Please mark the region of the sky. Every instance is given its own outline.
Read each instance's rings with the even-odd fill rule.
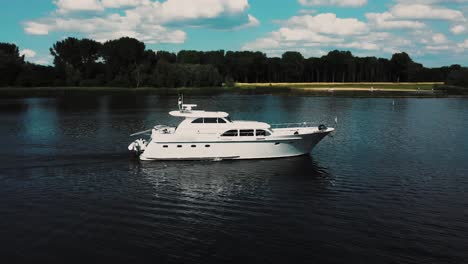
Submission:
[[[251,50],[264,52],[270,57],[279,56],[286,51],[299,51],[306,57],[319,57],[333,50],[348,50],[357,56],[374,56],[388,58],[395,52],[406,52],[416,61],[430,67],[458,64],[468,66],[468,0],[191,0],[3,0],[0,12],[0,42],[16,43],[27,60],[38,64],[51,64],[52,60],[49,49],[55,42],[68,37],[91,38],[101,42],[125,36],[133,37],[145,42],[148,49],[173,51],[186,50]]]

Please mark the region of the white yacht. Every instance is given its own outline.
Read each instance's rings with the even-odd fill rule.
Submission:
[[[252,121],[235,121],[231,120],[228,113],[193,110],[198,105],[190,104],[184,104],[179,98],[179,110],[170,112],[171,116],[182,118],[184,119],[176,128],[163,125],[159,125],[149,130],[136,133],[130,136],[148,134],[152,135],[149,140],[139,139],[130,144],[128,149],[136,153],[141,160],[205,160],[214,159],[218,160],[231,159],[257,159],[289,157],[309,154],[312,149],[319,141],[332,132],[335,128],[328,128],[324,125],[314,126],[307,123],[271,125],[267,123]]]

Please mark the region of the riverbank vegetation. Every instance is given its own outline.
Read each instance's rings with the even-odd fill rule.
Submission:
[[[132,88],[116,87],[24,87],[20,88],[16,87],[6,87],[0,88],[0,96],[5,97],[22,97],[75,96],[98,95],[172,95],[184,94],[193,95],[199,94],[208,95],[226,93],[251,94],[305,95],[306,96],[333,96],[356,97],[445,97],[451,93],[438,89],[440,83],[403,83],[397,84],[375,83],[355,83],[351,84],[321,83],[314,83],[311,85],[303,83],[273,83],[269,84],[259,83],[236,83],[236,86],[210,87],[181,87],[169,88],[147,87]],[[458,91],[451,94],[458,95],[463,94]]]
[[[28,87],[48,87],[41,90],[53,91],[63,90],[63,87],[76,87],[71,90],[79,90],[77,87],[91,87],[81,90],[118,91],[129,88],[150,89],[145,87],[162,88],[167,89],[185,87],[229,87],[233,89],[273,89],[277,88],[300,89],[388,89],[429,90],[450,87],[468,87],[468,69],[457,65],[435,68],[427,68],[411,59],[409,55],[403,52],[394,54],[390,59],[371,57],[357,57],[348,51],[332,51],[319,58],[304,58],[300,52],[286,52],[280,57],[267,57],[263,52],[239,51],[197,51],[185,50],[175,53],[147,49],[144,43],[134,39],[126,37],[102,43],[88,39],[68,38],[57,42],[49,49],[53,58],[53,66],[39,65],[27,62],[19,53],[19,48],[14,44],[0,43],[0,86],[9,87],[1,89],[6,91]]]

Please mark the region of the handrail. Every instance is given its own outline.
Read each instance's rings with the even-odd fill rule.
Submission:
[[[272,124],[270,125],[272,129],[277,128],[287,128],[304,127],[314,127],[318,125],[306,122],[301,122],[303,123],[288,123]]]

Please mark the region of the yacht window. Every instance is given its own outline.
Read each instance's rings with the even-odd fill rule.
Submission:
[[[214,124],[212,123],[217,123],[217,118],[204,118],[204,122],[205,124],[207,123]]]
[[[254,136],[254,130],[252,129],[250,130],[240,130],[240,136]]]
[[[163,148],[168,148],[168,145],[163,145]]]
[[[263,130],[256,130],[256,136],[268,136],[271,134],[267,131]]]
[[[191,145],[192,148],[196,148],[196,145]]]
[[[218,118],[217,121],[217,123],[226,123],[226,121],[224,119],[220,118]]]
[[[211,146],[209,145],[205,145],[206,148],[209,148]]]
[[[193,122],[192,120],[192,123],[203,123],[203,118],[199,118],[197,120],[196,118]]]
[[[178,148],[182,148],[182,145],[177,145]]]
[[[238,135],[238,130],[230,130],[226,132],[221,135],[221,136],[228,137],[237,137]]]

